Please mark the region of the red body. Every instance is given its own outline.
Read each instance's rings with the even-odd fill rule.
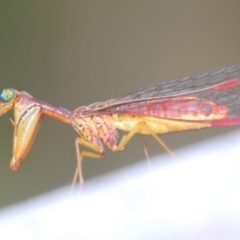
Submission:
[[[75,129],[80,135],[75,142],[77,156],[79,164],[78,170],[82,182],[81,163],[83,156],[98,157],[103,157],[104,153],[103,142],[114,151],[119,151],[123,149],[133,135],[137,133],[151,135],[167,149],[167,148],[156,135],[171,132],[176,132],[194,129],[199,129],[209,127],[213,125],[236,125],[240,124],[240,64],[229,67],[220,69],[189,77],[151,85],[118,98],[77,108],[73,111],[69,111],[58,106],[53,105],[34,98],[26,92],[19,92],[13,89],[4,89],[0,94],[0,115],[2,115],[12,108],[14,108],[14,140],[13,157],[10,165],[13,170],[18,170],[21,164],[31,147],[33,142],[43,115],[47,115],[67,123],[72,124]],[[93,150],[93,152],[79,152],[78,144],[83,145]],[[118,144],[118,129],[127,132]]]

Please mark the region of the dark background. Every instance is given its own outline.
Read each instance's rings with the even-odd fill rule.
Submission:
[[[240,1],[234,1],[130,1],[46,1],[1,1],[0,14],[0,78],[1,88],[10,87],[20,90],[24,90],[38,98],[70,109],[119,96],[150,84],[186,76],[222,67],[240,63],[240,32],[239,28],[240,18]],[[46,117],[39,132],[31,151],[19,172],[12,172],[9,167],[9,163],[12,156],[12,142],[13,130],[9,118],[13,116],[12,112],[0,118],[0,207],[27,199],[70,183],[72,178],[76,163],[74,139],[78,136],[71,126]],[[84,160],[84,175],[86,180],[144,159],[144,154],[139,140],[136,136],[122,153],[113,153],[106,148],[107,157],[103,160],[89,159]],[[173,151],[179,148],[235,129],[215,127],[211,129],[167,135],[162,137]],[[147,144],[150,155],[165,153],[152,138],[147,138]]]

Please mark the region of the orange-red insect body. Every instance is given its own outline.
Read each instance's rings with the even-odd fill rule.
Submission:
[[[159,134],[211,127],[213,125],[236,125],[240,124],[240,64],[229,67],[189,77],[151,85],[119,98],[111,99],[105,102],[96,103],[85,107],[80,107],[72,111],[45,102],[37,99],[25,92],[20,92],[10,88],[3,89],[0,93],[0,116],[4,114],[9,110],[14,108],[14,121],[12,121],[14,128],[14,138],[13,155],[10,166],[13,170],[18,170],[30,150],[43,116],[47,115],[72,125],[81,137],[75,139],[75,144],[78,162],[78,170],[80,182],[83,183],[81,164],[83,156],[101,158],[105,155],[103,143],[114,151],[118,151],[122,150],[134,134],[138,133],[148,135],[152,135],[166,150],[170,151],[166,145],[162,142],[156,134]],[[122,139],[118,143],[118,134],[117,129],[123,130],[125,133]],[[93,150],[80,152],[79,148],[79,144]]]

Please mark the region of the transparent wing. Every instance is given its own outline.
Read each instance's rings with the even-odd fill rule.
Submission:
[[[240,64],[233,66],[219,69],[191,76],[159,83],[148,86],[140,89],[134,92],[130,93],[118,98],[109,100],[109,101],[104,102],[113,105],[125,102],[139,100],[157,98],[171,97],[172,96],[181,95],[197,91],[202,89],[209,88],[220,83],[233,79],[238,78],[240,79]]]
[[[177,105],[181,106],[185,104],[187,108],[189,103],[191,108],[192,103],[186,102],[181,102],[182,97],[194,97],[207,100],[224,106],[228,108],[228,118],[240,117],[240,64],[224,68],[192,76],[151,85],[140,89],[136,91],[115,99],[111,99],[105,102],[97,103],[88,106],[82,115],[101,114],[124,113],[145,114],[144,108],[155,105],[156,108],[162,104],[168,102],[173,102],[173,99]],[[193,110],[194,115],[196,111]]]

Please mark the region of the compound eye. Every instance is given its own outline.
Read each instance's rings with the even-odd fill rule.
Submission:
[[[3,89],[0,93],[0,101],[5,103],[9,102],[14,99],[15,95],[15,91],[13,89],[9,88],[7,88]]]

